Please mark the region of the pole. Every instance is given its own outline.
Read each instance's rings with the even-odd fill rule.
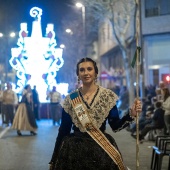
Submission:
[[[5,52],[5,82],[9,81],[8,80],[8,61],[9,47],[9,41],[7,36],[5,34],[5,45],[6,43]]]
[[[84,50],[84,57],[86,57],[86,44],[85,46],[86,42],[86,34],[85,21],[85,7],[86,6],[82,5],[82,15],[83,29],[83,36]]]
[[[140,31],[139,35],[140,37],[140,41],[139,39],[141,46],[141,58],[140,65],[141,63],[140,68],[140,95],[142,99],[146,94],[145,93],[145,87],[144,83],[145,85],[144,80],[145,76],[144,75],[145,71],[143,70],[146,70],[142,68],[144,68],[145,61],[143,55],[144,57],[143,47],[143,43],[142,28],[142,22],[141,7],[141,3],[139,0],[139,18],[140,28],[139,26]]]
[[[83,25],[83,29],[84,39],[85,37],[85,6],[83,4],[82,9],[82,17]]]
[[[139,168],[139,114],[137,111],[136,122],[136,170],[140,169]],[[141,0],[136,0],[137,13],[136,14],[136,45],[138,49],[139,47],[140,31],[140,14],[139,16],[140,9],[139,11],[140,6],[139,1]],[[137,53],[136,66],[137,64],[136,69],[136,98],[139,99],[139,81],[140,69],[139,65],[140,66],[139,60],[140,56],[140,50],[137,50]]]

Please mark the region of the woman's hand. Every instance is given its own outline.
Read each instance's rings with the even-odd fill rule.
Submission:
[[[142,109],[142,102],[140,100],[136,99],[135,100],[131,108],[130,109],[130,116],[135,117],[137,116],[137,113],[141,113]]]

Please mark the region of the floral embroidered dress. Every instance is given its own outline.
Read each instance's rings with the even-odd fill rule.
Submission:
[[[13,123],[12,128],[17,130],[32,131],[36,131],[37,129],[37,124],[35,120],[34,114],[32,110],[31,103],[30,104],[31,93],[28,93],[25,91],[23,96],[22,97],[21,103],[19,105],[15,115]]]
[[[63,106],[62,121],[56,141],[54,151],[50,162],[52,170],[81,170],[79,169],[86,170],[97,170],[95,169],[104,170],[118,170],[117,166],[102,148],[87,134],[85,130],[80,123],[71,104],[70,94],[65,99]],[[117,95],[112,91],[108,89],[98,86],[98,89],[91,103],[87,104],[84,100],[79,88],[78,90],[83,102],[84,102],[85,106],[94,125],[102,131],[115,148],[119,151],[115,141],[111,135],[105,133],[106,126],[107,121],[114,132],[120,131],[122,129],[128,126],[133,120],[128,113],[120,120],[116,103],[118,99]]]

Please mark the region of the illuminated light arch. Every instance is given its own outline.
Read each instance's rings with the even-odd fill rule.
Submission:
[[[19,38],[17,43],[18,47],[11,49],[11,53],[12,57],[9,61],[12,67],[17,71],[16,75],[18,79],[17,82],[17,92],[20,93],[23,89],[26,84],[30,84],[33,87],[35,84],[39,93],[41,102],[46,102],[46,91],[53,86],[57,86],[56,78],[58,70],[63,66],[64,62],[62,55],[64,50],[60,48],[56,48],[57,43],[55,39],[54,24],[47,24],[46,31],[46,36],[42,37],[41,21],[42,9],[38,8],[39,7],[35,7],[30,10],[30,15],[35,19],[32,24],[32,32],[30,37],[28,37],[27,23],[21,23],[20,26]]]

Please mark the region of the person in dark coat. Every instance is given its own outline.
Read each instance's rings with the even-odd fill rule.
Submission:
[[[39,107],[40,103],[39,99],[39,95],[35,85],[34,86],[32,92],[33,106],[33,110],[36,120],[39,120],[40,119],[39,114]]]
[[[155,106],[156,108],[154,112],[154,114],[152,118],[152,122],[149,124],[148,124],[144,127],[139,135],[139,139],[140,141],[144,139],[145,135],[150,131],[156,129],[163,129],[165,127],[164,116],[164,110],[162,108],[162,103],[158,101],[159,102],[156,102]]]

